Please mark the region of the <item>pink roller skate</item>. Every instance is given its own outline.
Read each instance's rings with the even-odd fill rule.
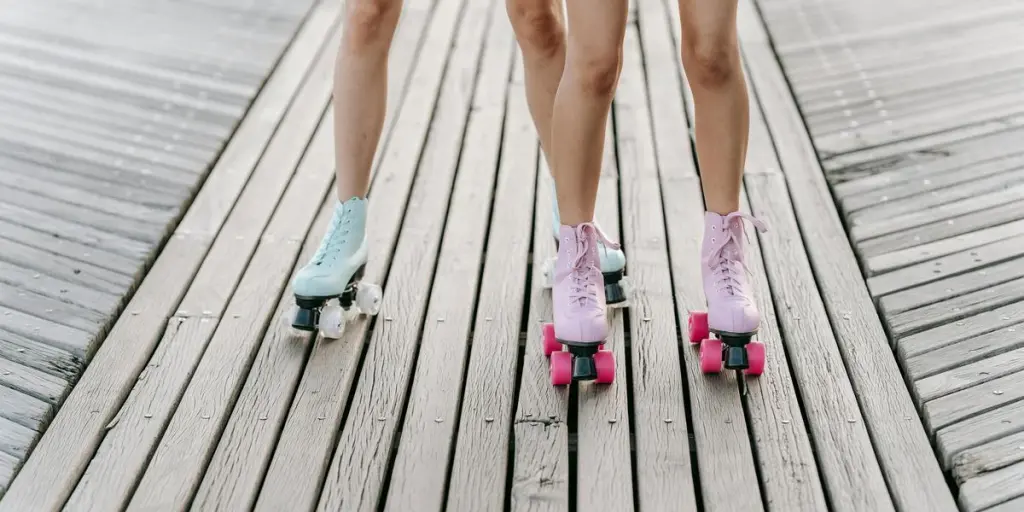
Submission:
[[[569,385],[572,381],[595,380],[599,383],[610,383],[614,380],[615,364],[613,354],[603,348],[608,332],[605,291],[598,252],[598,241],[617,249],[618,245],[612,242],[591,222],[573,226],[561,225],[559,232],[559,248],[556,261],[552,294],[554,322],[543,325],[544,352],[551,357],[550,368],[552,385]]]
[[[765,352],[763,343],[751,340],[759,329],[760,317],[748,278],[744,252],[746,240],[742,220],[748,220],[762,233],[768,228],[763,222],[747,214],[736,212],[724,216],[711,212],[705,212],[705,228],[702,246],[702,263],[703,285],[708,312],[692,311],[689,317],[689,334],[691,343],[700,344],[699,358],[702,372],[719,373],[724,368],[751,375],[760,375],[764,368]]]

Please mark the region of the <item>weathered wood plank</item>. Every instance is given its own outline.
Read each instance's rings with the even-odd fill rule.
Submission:
[[[1010,500],[1011,501],[1004,502],[991,508],[985,509],[985,512],[1017,512],[1024,509],[1024,495],[1022,497]]]
[[[166,323],[210,247],[213,234],[217,233],[277,127],[284,112],[334,20],[334,15],[329,12],[310,17],[242,121],[235,138],[228,145],[180,226],[178,234],[170,240],[127,307],[130,314],[121,318],[62,407],[61,414],[50,426],[0,504],[1,511],[58,509],[70,495],[98,445],[104,428],[111,421],[152,354]],[[318,7],[317,12],[337,8],[328,2]],[[196,235],[185,234],[192,231],[201,232]]]
[[[936,446],[943,467],[950,467],[955,456],[963,451],[1001,438],[1024,430],[1024,401],[1018,401],[971,418],[939,430],[936,434]]]
[[[42,295],[24,288],[13,286],[4,282],[0,282],[0,305],[9,309],[25,311],[61,324],[89,332],[97,332],[110,322],[108,315],[88,308]]]
[[[889,316],[886,320],[891,334],[897,338],[913,334],[932,327],[951,322],[1013,303],[1024,298],[1024,278],[1018,278],[935,304]]]
[[[22,459],[26,456],[36,438],[38,433],[32,429],[7,419],[0,417],[0,452],[6,453]]]
[[[1024,398],[1024,372],[1017,372],[938,398],[924,404],[923,409],[924,419],[930,430],[936,430],[962,420],[997,408],[1013,401]]]
[[[892,315],[957,297],[1024,276],[1024,266],[1020,265],[1019,258],[1009,260],[1005,262],[975,270],[897,292],[880,298],[879,305],[884,314]]]
[[[976,269],[984,271],[984,267],[996,264],[1024,255],[1024,235],[1017,236],[959,252],[940,258],[905,267],[898,270],[868,278],[867,284],[873,296],[880,297],[918,285],[930,283],[948,276],[953,276]]]
[[[938,349],[908,358],[905,362],[907,374],[914,380],[922,379],[917,385],[923,398],[928,395],[927,389],[932,385],[938,385],[948,378],[955,381],[962,377],[978,375],[983,377],[987,375],[998,376],[989,365],[1000,368],[1004,365],[1013,365],[1013,359],[998,359],[1002,362],[982,362],[980,359],[1012,350],[1024,344],[1018,331],[1024,334],[1024,324],[1017,324],[1007,328],[973,337]],[[929,378],[937,373],[951,370],[963,365],[964,367],[949,375],[930,382]]]
[[[40,432],[52,416],[54,409],[52,405],[40,399],[18,391],[5,385],[0,384],[0,416],[23,426]]]
[[[0,451],[0,496],[2,496],[8,488],[14,476],[19,463],[18,458]]]
[[[476,24],[489,27],[476,83],[465,129],[465,140],[452,192],[428,310],[402,427],[402,434],[392,463],[384,510],[442,509],[445,505],[450,455],[454,448],[466,363],[470,349],[469,336],[481,281],[479,270],[484,262],[485,240],[498,240],[507,237],[506,226],[494,226],[495,237],[488,237],[492,195],[497,177],[507,91],[513,62],[514,36],[507,15],[497,2],[482,3],[468,8],[461,23]],[[521,177],[522,169],[510,169],[508,164],[501,170]],[[459,115],[466,114],[459,107],[449,107]],[[507,451],[507,444],[494,446],[501,452]],[[503,272],[516,275],[515,269],[507,268]],[[502,249],[486,246],[487,252]],[[528,224],[522,233],[529,234]]]
[[[1019,302],[981,313],[950,323],[898,339],[897,344],[900,355],[905,358],[911,357],[962,341],[971,337],[1009,327],[1024,321],[1024,302]]]
[[[870,297],[859,275],[849,272],[857,263],[834,205],[814,149],[810,141],[793,98],[770,47],[755,41],[767,38],[758,24],[754,35],[747,30],[740,34],[741,43],[748,63],[752,85],[756,88],[769,129],[776,144],[789,187],[790,195],[803,238],[816,241],[805,248],[835,334],[894,503],[899,510],[956,510],[956,506],[932,450],[900,371],[894,359]],[[757,12],[750,0],[740,2],[751,12]]]
[[[431,27],[455,26],[445,34],[453,43],[448,69],[442,82],[418,174],[431,176],[429,180],[416,181],[396,247],[389,279],[396,278],[409,284],[398,289],[390,287],[381,304],[380,315],[405,319],[400,322],[377,323],[373,331],[358,383],[352,396],[352,403],[327,475],[317,510],[361,510],[378,507],[386,491],[384,483],[406,402],[417,355],[417,345],[437,343],[429,340],[432,331],[442,338],[455,333],[436,326],[455,314],[445,298],[458,302],[453,293],[466,282],[455,278],[434,280],[432,275],[438,263],[439,249],[453,243],[459,245],[471,243],[463,231],[466,222],[445,223],[454,178],[469,170],[460,165],[460,152],[474,91],[483,92],[483,86],[475,69],[483,52],[489,9],[483,4],[459,10],[460,1],[438,6],[434,16],[450,17],[451,21]],[[435,421],[431,411],[424,411],[421,416],[410,421]],[[498,68],[497,75],[488,76],[489,87],[495,87],[493,80],[504,76]],[[417,340],[422,328],[423,341]],[[443,343],[456,343],[449,338]],[[442,422],[455,419],[442,417]],[[458,213],[452,219],[463,218]]]
[[[75,380],[83,364],[83,360],[69,352],[7,330],[0,329],[0,356],[10,361],[24,365],[71,382]]]
[[[966,511],[971,512],[980,511],[1019,497],[1024,497],[1024,462],[1016,464],[983,474],[970,479],[963,483],[960,487],[960,502]]]
[[[126,237],[99,229],[67,221],[7,203],[0,203],[0,215],[7,221],[25,226],[29,226],[47,236],[54,236],[66,238],[89,246],[98,247],[131,258],[144,258],[149,254],[150,244],[130,239]]]
[[[1024,461],[1024,432],[1020,432],[962,452],[954,457],[952,472],[958,483],[962,484],[974,477]]]
[[[873,256],[866,258],[866,266],[870,276],[893,270],[931,259],[952,254],[964,250],[985,245],[1010,238],[1024,231],[1024,221],[1015,221],[1000,225],[909,248],[904,250]]]
[[[339,427],[349,400],[371,321],[358,319],[347,326],[341,339],[329,341],[318,340],[312,350],[261,489],[255,509],[273,511],[295,507],[313,509],[320,497],[320,488],[336,445]],[[409,78],[410,87],[394,120],[394,129],[388,140],[415,141],[378,148],[379,172],[374,178],[366,232],[370,254],[364,277],[368,282],[384,283],[387,277],[388,288],[404,289],[414,277],[408,274],[402,279],[389,277],[389,270],[411,186],[426,138],[444,73],[445,49],[450,47],[457,13],[457,6],[449,5],[427,17],[428,4],[413,4],[406,13],[413,22],[399,27],[399,36],[408,27],[410,38],[418,52],[403,53],[414,66]],[[388,322],[383,311],[376,319]],[[412,36],[424,31],[423,39]]]
[[[133,278],[86,262],[76,261],[58,254],[53,254],[27,245],[12,241],[4,243],[4,251],[0,256],[3,260],[28,270],[33,270],[37,273],[55,277],[73,284],[115,296],[121,295],[135,283]],[[40,239],[47,235],[39,234]]]
[[[0,357],[0,385],[10,388],[46,402],[51,405],[58,405],[69,386],[66,380]]]
[[[858,252],[865,256],[869,256],[888,253],[927,243],[946,239],[953,236],[969,234],[984,229],[1001,225],[1024,218],[1024,210],[1021,206],[1022,202],[1013,202],[959,217],[936,222],[897,233],[881,236],[870,240],[862,241],[858,244]]]
[[[9,304],[11,308],[20,307],[20,294],[26,294],[33,293],[72,305],[86,308],[101,314],[106,315],[120,303],[121,297],[86,288],[66,281],[50,277],[41,273],[4,262],[0,259],[0,280],[8,285],[0,289],[0,303]]]
[[[87,360],[93,348],[92,343],[96,335],[92,333],[56,323],[50,320],[4,307],[0,307],[0,329],[24,336],[34,340],[42,342],[71,353],[76,357]]]

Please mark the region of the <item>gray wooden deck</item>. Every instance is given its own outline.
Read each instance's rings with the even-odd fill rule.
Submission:
[[[787,75],[794,88],[868,282],[943,464],[959,485],[960,502],[965,510],[1004,510],[1024,510],[1024,86],[1024,4],[994,0],[971,2],[909,0],[898,2],[863,1],[761,0],[761,6]]]
[[[53,417],[208,174],[210,168],[310,8],[312,1],[240,0],[200,3],[168,1],[12,0],[0,7],[0,330],[0,495]]]
[[[613,112],[599,202],[601,224],[624,243],[636,295],[632,308],[613,312],[611,344],[619,363],[615,385],[551,388],[539,337],[541,322],[550,316],[550,300],[534,268],[552,254],[548,189],[524,95],[521,66],[502,1],[407,0],[390,64],[389,116],[371,193],[369,279],[385,285],[381,314],[352,324],[340,341],[297,335],[283,322],[293,268],[315,249],[332,207],[330,80],[338,33],[339,1],[318,1],[104,341],[0,502],[0,512],[68,510],[553,510],[954,511],[956,503],[880,320],[803,120],[752,0],[741,1],[740,31],[752,92],[753,117],[743,206],[770,223],[771,231],[754,238],[751,270],[760,293],[767,370],[742,396],[733,375],[700,375],[695,351],[679,333],[689,309],[701,306],[698,254],[702,209],[699,176],[688,137],[692,107],[678,61],[677,5],[669,0],[634,0],[626,39],[625,64]]]

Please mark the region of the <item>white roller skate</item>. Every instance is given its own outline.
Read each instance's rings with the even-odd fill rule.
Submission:
[[[318,249],[309,262],[297,272],[292,284],[296,304],[291,323],[293,328],[304,331],[314,331],[318,329],[323,337],[333,339],[341,337],[346,323],[360,314],[375,315],[379,312],[382,290],[378,285],[361,281],[367,259],[367,248],[365,233],[367,199],[354,197],[344,202],[337,202],[331,221]]]
[[[616,308],[628,307],[632,291],[631,283],[625,273],[626,258],[621,248],[611,248],[599,240],[597,247],[604,284],[607,307]],[[552,203],[552,226],[557,252],[559,243],[560,218],[553,178],[548,173],[547,178],[550,184]],[[555,257],[546,259],[541,270],[543,277],[542,282],[545,288],[552,288],[554,281]],[[593,224],[599,229],[599,225],[595,220]]]

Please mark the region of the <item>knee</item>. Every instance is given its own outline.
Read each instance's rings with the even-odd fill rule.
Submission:
[[[560,2],[549,0],[507,0],[506,7],[513,27],[524,53],[532,53],[547,57],[554,55],[563,49],[565,42],[565,32],[561,14]]]
[[[396,28],[401,8],[401,0],[349,0],[347,9],[345,31],[344,37],[347,43],[356,48],[378,45],[390,41]]]
[[[719,88],[735,79],[741,73],[738,46],[735,35],[725,32],[708,31],[695,27],[691,27],[684,36],[686,43],[683,47],[682,57],[687,76],[694,84],[704,88]]]
[[[571,71],[577,78],[583,92],[590,95],[610,98],[614,94],[621,68],[622,60],[622,50],[619,46],[596,51],[580,52],[581,54],[569,64]]]

